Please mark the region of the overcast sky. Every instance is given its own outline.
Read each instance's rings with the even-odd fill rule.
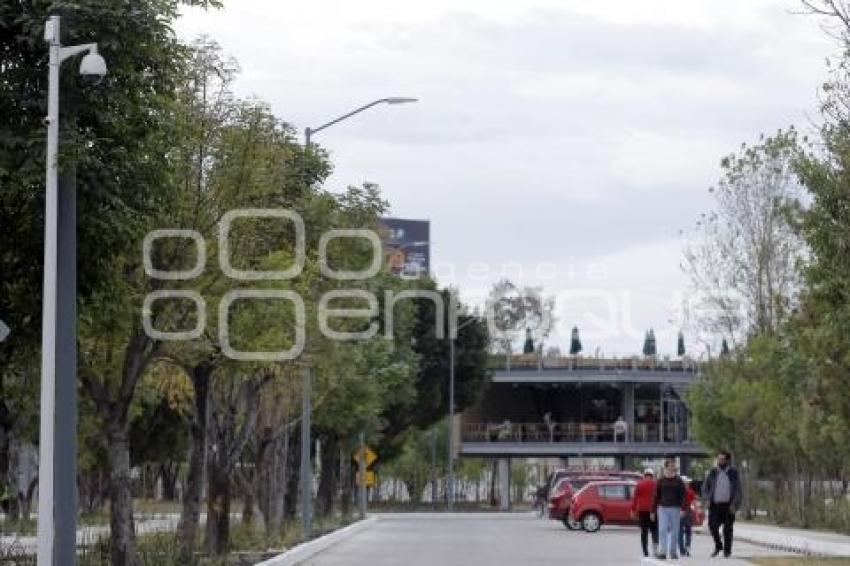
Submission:
[[[418,104],[379,107],[315,136],[330,152],[336,169],[327,186],[333,190],[367,181],[380,184],[397,217],[431,219],[432,267],[441,283],[457,285],[466,300],[476,304],[503,273],[519,284],[540,285],[557,298],[557,331],[550,341],[566,350],[569,327],[580,326],[586,353],[638,354],[645,329],[655,327],[661,355],[673,352],[687,280],[680,271],[681,232],[712,206],[707,188],[718,180],[720,158],[745,142],[793,123],[804,131],[817,121],[817,93],[825,74],[824,59],[838,49],[814,19],[795,14],[800,5],[790,0],[609,0],[605,2],[537,0],[328,1],[230,0],[220,12],[188,11],[176,28],[186,40],[206,33],[239,61],[243,71],[234,90],[268,101],[276,114],[299,128],[315,126],[372,99],[393,95],[419,97]],[[695,356],[704,347],[688,343]]]

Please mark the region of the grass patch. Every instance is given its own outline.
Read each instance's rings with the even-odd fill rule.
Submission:
[[[14,521],[7,520],[0,522],[0,535],[9,536],[30,536],[35,535],[37,531],[36,519],[30,518],[31,519]]]

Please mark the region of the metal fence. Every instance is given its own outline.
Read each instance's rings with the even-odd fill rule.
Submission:
[[[679,422],[669,423],[664,427],[658,423],[638,423],[619,430],[614,423],[588,423],[568,422],[547,424],[542,422],[530,423],[502,422],[504,423],[464,423],[462,429],[462,441],[467,442],[553,443],[584,443],[607,442],[653,443],[664,442],[679,443],[689,441],[686,424]]]
[[[700,364],[696,361],[688,358],[676,359],[634,356],[619,358],[608,358],[573,356],[543,356],[536,354],[524,354],[514,355],[496,354],[490,356],[488,363],[491,370],[539,370],[550,369],[573,370],[626,371],[662,371],[698,373]]]

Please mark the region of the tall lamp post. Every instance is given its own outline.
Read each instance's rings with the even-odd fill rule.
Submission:
[[[85,52],[78,71],[85,77],[101,78],[107,72],[105,60],[99,55],[96,43],[68,46],[61,46],[60,17],[53,15],[46,21],[44,37],[49,46],[49,58],[46,169],[44,269],[42,339],[42,370],[40,412],[40,433],[37,559],[39,566],[74,563],[76,558],[76,496],[75,491],[76,463],[75,459],[76,409],[74,393],[76,384],[76,281],[75,248],[76,227],[73,185],[64,188],[61,201],[58,188],[59,102],[60,67],[63,61]],[[62,406],[56,407],[57,387],[67,394],[60,397]],[[63,441],[54,442],[58,430]],[[60,264],[59,245],[63,246]],[[57,383],[57,369],[62,379]]]
[[[476,318],[472,316],[454,328],[450,320],[449,341],[449,355],[450,359],[449,376],[449,412],[448,455],[448,484],[447,503],[448,511],[453,511],[454,507],[455,491],[454,456],[454,423],[455,401],[455,342],[457,337],[457,333],[463,328],[475,322]],[[453,322],[455,314],[453,307],[450,315]]]
[[[302,373],[302,416],[300,449],[301,453],[300,468],[301,509],[303,533],[305,540],[311,536],[312,526],[312,469],[310,455],[312,398],[312,375],[311,368],[307,367]],[[310,150],[313,135],[366,110],[381,104],[388,104],[393,105],[417,102],[417,98],[403,97],[389,97],[376,100],[353,110],[315,128],[305,127],[305,152]]]

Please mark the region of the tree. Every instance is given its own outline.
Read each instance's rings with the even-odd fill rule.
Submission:
[[[385,423],[379,449],[389,458],[398,453],[406,431],[413,426],[423,431],[446,416],[448,412],[449,399],[448,382],[450,353],[448,339],[450,310],[447,306],[458,302],[453,290],[444,289],[437,291],[444,307],[441,321],[435,301],[425,298],[415,299],[414,324],[409,338],[412,342],[412,352],[418,359],[418,370],[415,375],[412,394],[394,399],[387,403],[381,416]],[[490,339],[485,320],[470,311],[462,304],[458,304],[458,328],[455,343],[455,410],[461,411],[477,402],[484,393],[489,380],[487,353],[490,347]],[[420,285],[429,290],[436,290],[436,284],[430,280],[422,280]],[[443,337],[438,337],[436,329],[442,325]]]
[[[63,72],[63,109],[60,173],[65,179],[75,177],[78,188],[78,265],[81,359],[80,377],[86,394],[91,394],[101,421],[109,468],[111,554],[112,564],[132,564],[136,559],[129,486],[128,414],[134,391],[150,352],[149,344],[135,335],[127,321],[139,318],[125,284],[139,273],[132,267],[149,220],[168,207],[173,197],[169,181],[171,141],[175,138],[172,118],[179,78],[186,60],[184,47],[177,41],[171,26],[182,4],[214,6],[218,1],[145,0],[131,4],[94,0],[59,5],[26,1],[0,5],[3,80],[0,89],[2,112],[0,172],[3,188],[0,223],[20,244],[2,270],[6,290],[6,276],[29,289],[30,298],[11,292],[13,320],[20,323],[22,311],[34,319],[39,311],[38,294],[30,291],[39,288],[42,238],[42,175],[44,156],[43,129],[47,55],[43,40],[43,25],[50,11],[63,15],[63,44],[98,42],[101,55],[109,62],[109,73],[99,85],[78,85],[75,73]],[[105,346],[115,355],[110,362],[105,356],[93,361],[88,353]],[[96,325],[98,333],[112,333],[106,341],[91,338]],[[117,346],[119,335],[126,339]]]
[[[724,335],[720,357],[711,361],[688,393],[692,429],[697,439],[708,447],[730,446],[743,468],[748,494],[758,493],[754,480],[771,481],[770,497],[760,503],[774,521],[801,526],[819,525],[845,529],[844,513],[850,460],[845,451],[834,449],[850,442],[850,398],[845,387],[850,374],[850,272],[846,258],[850,243],[850,128],[850,67],[847,48],[850,44],[850,11],[846,2],[830,0],[804,0],[804,6],[812,13],[825,16],[844,47],[840,61],[831,65],[831,75],[824,87],[823,118],[817,153],[786,148],[792,170],[810,194],[806,208],[788,204],[783,222],[789,223],[802,243],[796,250],[802,256],[799,267],[800,295],[771,312],[769,300],[752,310],[753,326],[743,343],[732,348]],[[765,283],[761,299],[768,297],[770,289]]]
[[[570,350],[570,354],[574,356],[580,353],[583,349],[579,334],[579,330],[577,326],[574,326],[571,332]]]
[[[677,343],[677,355],[680,357],[684,357],[686,353],[684,334],[680,331],[678,334]]]
[[[534,344],[534,340],[532,336],[531,328],[526,328],[526,336],[523,348],[523,354],[533,354],[535,350]]]
[[[697,311],[697,324],[711,334],[724,334],[737,341],[748,335],[774,332],[789,313],[800,284],[796,264],[803,256],[804,244],[794,230],[792,219],[798,210],[802,189],[796,178],[795,163],[800,152],[796,130],[791,128],[769,136],[762,136],[758,144],[751,146],[743,144],[739,153],[730,154],[721,161],[722,177],[716,188],[709,189],[716,199],[716,210],[702,215],[685,249],[683,267],[701,303]]]
[[[643,347],[642,351],[644,356],[650,357],[654,357],[657,353],[656,348],[656,341],[655,337],[654,330],[650,328],[646,333]]]
[[[518,340],[523,329],[529,329],[533,340],[542,344],[548,337],[554,325],[554,312],[555,298],[542,295],[542,289],[531,287],[520,288],[507,279],[503,279],[493,285],[485,306],[485,315],[492,335],[493,345],[500,353],[511,353],[514,342]]]

